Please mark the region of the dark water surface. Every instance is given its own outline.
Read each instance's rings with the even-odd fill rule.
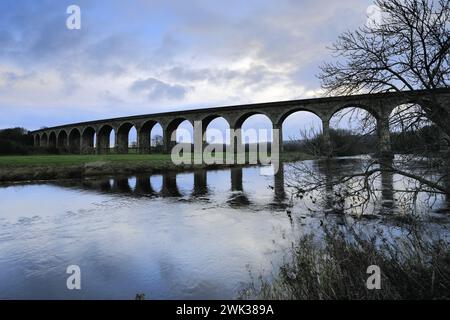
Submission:
[[[224,299],[237,297],[239,290],[255,276],[270,277],[284,260],[292,244],[300,235],[316,230],[324,219],[347,220],[347,217],[310,211],[308,200],[298,200],[291,202],[289,189],[284,187],[285,175],[289,168],[286,164],[284,171],[275,176],[263,176],[257,167],[187,173],[65,181],[0,187],[0,299],[64,299],[68,298],[87,299],[133,299],[137,293],[145,293],[147,299]],[[66,285],[66,267],[77,264],[81,269],[81,290],[67,290]],[[360,220],[364,228],[384,225],[397,235],[402,233],[402,226],[386,223],[381,219]],[[447,233],[448,216],[436,213],[430,227],[438,233]],[[437,210],[446,205],[443,200],[436,203]],[[384,196],[390,197],[392,193],[384,192]],[[293,207],[286,210],[288,203]]]

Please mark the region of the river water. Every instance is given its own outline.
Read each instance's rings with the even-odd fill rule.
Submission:
[[[240,290],[257,276],[271,277],[286,258],[292,245],[300,235],[318,230],[325,219],[343,223],[353,218],[310,209],[312,199],[291,199],[290,188],[285,186],[285,177],[291,166],[285,163],[283,171],[275,176],[261,175],[260,168],[254,167],[166,174],[22,184],[0,187],[0,299],[133,299],[137,293],[145,293],[147,299],[221,299],[236,298]],[[447,236],[449,221],[444,200],[436,202],[426,223],[433,232]],[[369,230],[375,226],[383,226],[398,234],[402,233],[402,226],[388,219],[373,216],[369,219],[357,219],[358,223]],[[79,265],[81,272],[81,290],[68,290],[66,284],[68,265]],[[391,197],[393,192],[382,192],[384,196]]]

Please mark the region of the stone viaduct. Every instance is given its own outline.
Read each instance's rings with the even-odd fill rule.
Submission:
[[[205,141],[205,132],[210,122],[217,118],[222,117],[227,121],[231,129],[238,131],[246,119],[255,114],[264,114],[272,121],[273,129],[279,129],[281,134],[283,121],[290,115],[299,111],[308,111],[318,116],[322,121],[323,136],[326,144],[331,151],[330,134],[330,120],[333,115],[344,108],[357,107],[368,111],[377,121],[378,148],[380,155],[391,155],[389,117],[395,107],[410,103],[415,103],[423,106],[430,102],[430,96],[450,109],[450,88],[429,91],[412,91],[346,96],[320,98],[288,101],[200,109],[133,116],[76,123],[41,129],[31,132],[34,138],[35,146],[59,148],[75,153],[87,154],[94,153],[102,154],[108,152],[110,148],[110,135],[113,130],[115,134],[115,148],[117,153],[128,153],[129,143],[128,138],[130,129],[135,126],[137,133],[137,146],[140,153],[150,153],[150,134],[153,127],[159,123],[163,130],[164,150],[170,152],[177,128],[183,121],[188,120],[193,126],[195,121],[202,121],[202,137],[194,137],[194,141]],[[240,140],[239,136],[233,135],[235,149]]]

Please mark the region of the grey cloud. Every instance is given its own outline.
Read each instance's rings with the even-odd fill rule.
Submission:
[[[284,75],[278,72],[272,71],[263,65],[255,64],[250,66],[248,70],[232,70],[225,68],[191,68],[187,66],[178,66],[168,69],[163,73],[168,77],[176,81],[195,82],[207,81],[208,82],[215,85],[220,85],[227,84],[231,82],[236,82],[240,83],[242,87],[255,87],[262,86],[266,84],[269,84],[274,81],[279,81],[283,80]]]
[[[187,92],[192,89],[181,85],[175,84],[172,85],[151,77],[146,79],[141,80],[137,80],[131,85],[130,90],[135,93],[141,93],[146,94],[149,100],[160,99],[178,100],[184,98]]]
[[[109,90],[105,90],[107,91],[104,91],[99,94],[99,98],[103,100],[107,105],[111,105],[115,106],[120,105],[124,105],[126,104],[125,101],[118,97],[110,91]]]
[[[24,68],[31,68],[37,71],[42,70],[54,70],[60,73],[64,79],[66,74],[84,74],[109,75],[117,76],[125,73],[129,67],[145,57],[140,52],[145,51],[145,45],[136,41],[134,36],[126,33],[110,33],[106,30],[102,31],[92,28],[95,24],[95,18],[88,18],[88,14],[84,16],[81,30],[69,30],[64,26],[67,17],[66,8],[69,2],[42,1],[38,2],[25,0],[23,2],[6,5],[15,9],[0,12],[0,55],[17,66]],[[95,4],[91,2],[80,0],[78,4],[82,7],[82,12],[89,12]],[[3,30],[14,30],[14,32],[2,31]],[[4,5],[2,1],[0,8]]]
[[[193,39],[197,45],[191,50],[200,56],[208,55],[228,60],[234,60],[246,57],[250,57],[263,62],[268,66],[283,66],[286,74],[293,73],[312,64],[316,65],[323,61],[330,52],[325,48],[336,39],[337,34],[364,21],[365,10],[372,0],[353,0],[333,2],[318,0],[291,1],[287,0],[274,3],[257,3],[250,5],[253,12],[241,15],[225,14],[220,9],[221,5],[208,6],[201,1],[193,1],[183,5],[178,5],[174,9],[184,23],[176,30],[179,37]],[[233,7],[237,10],[245,9],[246,4],[230,2],[227,6]],[[319,86],[318,82],[315,78],[314,87]]]
[[[83,67],[88,73],[99,74],[110,74],[114,76],[117,76],[125,74],[131,66],[135,65],[144,60],[144,56],[140,54],[145,51],[145,47],[131,35],[123,33],[106,36],[95,40],[84,47],[84,51],[82,52],[83,60],[87,64]]]
[[[165,73],[172,78],[184,81],[207,81],[213,83],[228,81],[240,76],[239,72],[227,69],[207,68],[193,68],[181,66],[177,66],[168,69]]]
[[[39,79],[37,73],[33,72],[29,72],[21,74],[19,74],[15,72],[7,71],[9,72],[1,72],[0,75],[0,79],[3,83],[3,85],[0,85],[0,89],[2,93],[6,92],[13,86],[23,81],[33,80],[34,81],[41,81],[43,80]]]
[[[28,80],[36,78],[37,74],[34,72],[20,74],[13,72],[3,72],[2,74],[1,72],[0,78],[1,78],[7,82],[12,82],[24,80]]]

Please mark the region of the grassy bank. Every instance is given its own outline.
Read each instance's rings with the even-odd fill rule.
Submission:
[[[444,239],[434,239],[430,236],[422,234],[419,230],[410,230],[400,237],[392,238],[380,231],[370,235],[367,234],[367,229],[357,231],[350,229],[325,228],[324,237],[319,237],[315,234],[306,235],[293,247],[291,260],[282,265],[278,274],[270,281],[261,277],[248,285],[241,293],[241,298],[261,299],[302,300],[319,299],[323,300],[362,299],[450,299],[450,254],[449,243]],[[371,265],[379,266],[381,273],[380,290],[368,290],[366,283],[369,276],[367,269]]]
[[[147,154],[143,155],[139,154],[113,154],[109,155],[42,155],[20,156],[0,156],[0,167],[7,167],[11,168],[18,167],[24,167],[55,166],[63,166],[82,165],[90,163],[99,162],[126,163],[151,163],[155,165],[163,165],[171,163],[170,155],[166,154]]]
[[[87,177],[99,175],[130,174],[159,172],[165,170],[183,171],[199,167],[203,168],[209,166],[203,165],[195,165],[187,164],[180,166],[173,163],[169,154],[110,154],[108,155],[42,155],[20,156],[0,156],[0,181],[6,182],[15,181],[61,179]],[[314,157],[299,153],[286,153],[281,156],[281,161],[299,161],[313,158]],[[230,165],[213,165],[214,168],[226,167]]]

